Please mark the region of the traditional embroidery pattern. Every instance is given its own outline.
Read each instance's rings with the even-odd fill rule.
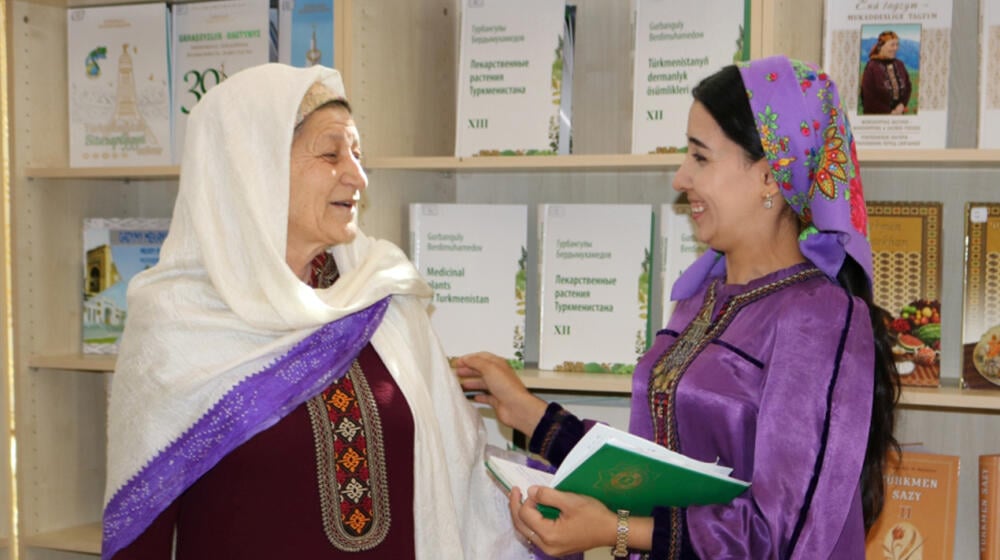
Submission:
[[[818,268],[810,268],[727,299],[713,321],[711,312],[715,308],[717,288],[721,280],[715,279],[707,290],[702,306],[696,316],[676,340],[657,361],[652,370],[647,390],[653,419],[654,441],[676,452],[679,446],[675,410],[676,390],[681,377],[693,361],[709,343],[721,335],[744,306],[791,285],[822,274]],[[680,556],[683,517],[680,508],[671,508],[671,538],[668,559],[675,560]]]
[[[359,364],[356,360],[347,374],[307,403],[316,447],[317,471],[324,531],[332,545],[339,550],[351,552],[371,549],[381,543],[387,535],[391,521],[384,444],[381,424],[374,397]]]

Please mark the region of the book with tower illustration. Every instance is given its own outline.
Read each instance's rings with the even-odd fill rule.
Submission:
[[[527,285],[527,207],[523,205],[414,203],[410,205],[410,257],[433,290],[431,320],[449,358],[484,350],[504,357],[516,368],[524,368],[525,304]]]
[[[164,3],[75,8],[67,10],[69,153],[69,164],[73,167],[103,167],[168,165],[172,162],[170,103],[170,22],[168,9]]]
[[[892,349],[902,384],[913,386],[936,386],[940,385],[941,309],[940,301],[942,264],[941,242],[942,204],[935,202],[898,202],[868,201],[869,235],[873,252],[874,302],[886,310],[892,317],[889,329],[895,343]]]
[[[540,311],[539,368],[547,370],[630,374],[650,340],[649,298],[652,275],[652,207],[641,204],[544,204],[539,207]]]
[[[335,68],[335,17],[333,0],[281,0],[279,8],[278,28],[278,62],[298,67],[307,67],[319,64],[328,67]]]

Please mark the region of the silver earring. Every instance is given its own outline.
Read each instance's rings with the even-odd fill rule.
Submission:
[[[773,208],[774,203],[773,198],[773,194],[768,194],[765,199],[763,203],[763,207],[766,209],[769,209]]]

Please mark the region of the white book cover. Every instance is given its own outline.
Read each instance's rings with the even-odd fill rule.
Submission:
[[[117,353],[119,339],[123,331],[127,314],[126,295],[128,283],[138,273],[155,265],[159,259],[160,248],[167,234],[170,220],[165,218],[88,218],[83,221],[83,279],[82,340],[84,353],[105,354]]]
[[[646,349],[649,336],[649,304],[651,276],[652,207],[647,205],[597,204],[544,204],[539,207],[540,310],[539,368],[547,370],[622,373],[631,373],[637,360]]]
[[[665,204],[661,206],[660,219],[660,227],[662,256],[663,314],[661,325],[666,325],[676,304],[670,297],[674,282],[691,264],[707,250],[708,246],[698,241],[695,235],[694,225],[690,215],[690,207],[686,204]]]
[[[857,146],[863,149],[893,149],[942,148],[946,147],[950,44],[953,0],[922,0],[914,2],[899,2],[826,0],[824,30],[824,69],[836,81],[853,129]]]
[[[478,155],[525,155],[554,154],[559,148],[565,5],[565,0],[468,0],[462,3],[459,79],[456,127],[456,155],[460,157]]]
[[[334,0],[281,0],[279,18],[278,49],[278,60],[283,63],[298,67],[308,67],[318,64],[329,67],[335,67],[334,58]]]
[[[431,320],[449,358],[484,350],[506,358],[515,368],[523,368],[526,281],[527,207],[523,205],[439,204],[418,203],[410,205],[410,255],[415,265],[434,290],[431,309]]]
[[[175,160],[179,162],[182,157],[187,115],[206,92],[229,76],[243,69],[270,62],[270,14],[268,0],[225,0],[221,1],[176,4],[173,8],[173,19],[174,143]]]
[[[700,80],[725,66],[749,57],[749,0],[702,0],[698,2],[678,2],[671,0],[635,0],[632,148],[632,154],[663,153],[675,152],[686,147],[687,116],[692,100],[691,90]]]
[[[1000,149],[1000,0],[982,0],[980,7],[980,82],[979,86],[980,94],[979,147],[986,149]]]
[[[169,11],[164,3],[68,9],[67,13],[69,148],[69,163],[71,167],[167,165],[172,162],[171,143],[170,96]]]

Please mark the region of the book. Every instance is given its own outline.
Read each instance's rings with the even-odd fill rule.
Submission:
[[[888,458],[885,475],[885,502],[881,514],[868,532],[865,557],[869,560],[910,560],[919,559],[952,560],[954,550],[960,461],[958,456],[936,454],[904,449],[902,457],[893,454]]]
[[[660,217],[661,250],[662,258],[663,315],[661,325],[667,324],[676,304],[670,297],[673,285],[686,268],[692,264],[708,249],[707,245],[698,241],[695,235],[693,222],[690,216],[690,206],[686,204],[665,204],[661,206]]]
[[[229,76],[245,68],[271,62],[270,8],[268,0],[223,0],[217,1],[175,4],[173,8],[173,90],[174,148],[175,160],[179,163],[182,158],[187,116],[204,94]]]
[[[650,338],[649,301],[652,276],[652,210],[649,205],[599,204],[544,204],[539,207],[540,311],[539,368],[549,370],[631,374],[637,360],[646,349]]]
[[[979,45],[980,54],[979,91],[980,100],[979,117],[978,147],[984,149],[993,149],[1000,148],[1000,4],[995,0],[981,0],[980,5],[980,22]]]
[[[699,461],[668,449],[653,442],[604,424],[595,424],[570,451],[558,469],[552,473],[502,457],[487,455],[486,466],[493,476],[508,490],[516,486],[523,491],[533,485],[549,486],[558,490],[590,496],[599,500],[612,510],[625,509],[638,516],[648,516],[656,506],[682,507],[730,502],[749,488],[750,483],[731,477],[732,469],[718,464]],[[540,504],[539,510],[548,518],[558,518],[558,509]]]
[[[699,2],[678,2],[670,0],[637,0],[635,4],[634,25],[632,154],[663,153],[685,151],[687,142],[687,116],[692,100],[691,90],[701,80],[726,65],[749,59],[750,37],[750,0],[703,0]]]
[[[978,502],[979,535],[980,549],[980,560],[997,560],[1000,556],[1000,454],[979,455]]]
[[[861,149],[883,148],[888,149],[945,148],[947,135],[950,41],[953,5],[951,0],[929,0],[905,3],[847,2],[841,0],[825,0],[823,68],[837,80],[842,101],[849,116],[857,145]]]
[[[525,300],[527,292],[527,207],[523,205],[465,204],[437,204],[418,203],[410,205],[410,258],[433,289],[431,320],[448,356],[452,358],[468,353],[485,350],[506,358],[514,368],[524,368],[525,314]]]
[[[1000,204],[971,202],[966,205],[964,281],[961,378],[963,387],[975,389],[1000,389]]]
[[[124,328],[127,315],[126,291],[129,281],[138,273],[158,263],[160,249],[169,227],[169,219],[151,218],[86,218],[83,224],[83,276],[82,349],[85,354],[117,354],[119,339]]]
[[[474,0],[461,3],[461,30],[456,129],[456,156],[491,155],[535,155],[556,154],[560,147],[560,111],[563,74],[566,21],[565,0]]]
[[[169,11],[164,3],[68,9],[67,13],[69,152],[70,167],[164,165],[171,164],[170,75]]]
[[[868,201],[869,233],[873,256],[873,298],[875,303],[888,311],[892,318],[889,329],[895,343],[892,349],[902,384],[912,386],[939,386],[940,380],[941,318],[942,312],[940,303],[942,272],[941,238],[942,204],[934,202],[876,202]]]
[[[307,67],[319,64],[329,67],[335,67],[334,58],[335,51],[334,36],[334,0],[281,0],[279,12],[278,55],[279,62],[299,67]]]

